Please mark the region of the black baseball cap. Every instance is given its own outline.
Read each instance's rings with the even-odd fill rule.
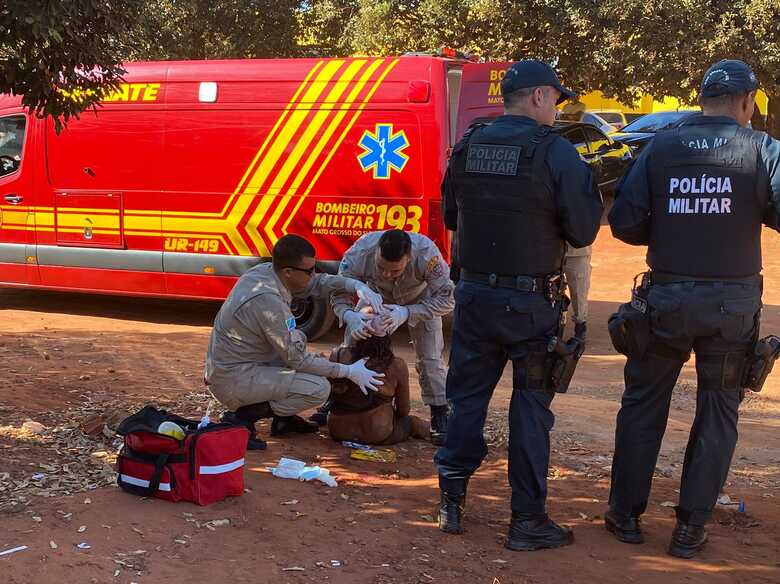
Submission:
[[[549,65],[541,61],[528,59],[515,62],[507,71],[501,83],[502,97],[522,88],[542,86],[551,86],[561,92],[561,96],[557,102],[559,104],[575,96],[574,92],[562,86],[554,69]]]
[[[745,93],[758,89],[759,85],[756,77],[749,65],[739,60],[721,60],[710,67],[705,74],[701,84],[700,95],[704,97],[714,97],[727,94]]]

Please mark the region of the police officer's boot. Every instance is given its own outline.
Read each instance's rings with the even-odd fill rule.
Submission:
[[[508,549],[515,551],[532,551],[543,549],[556,548],[572,544],[574,540],[573,532],[569,529],[558,525],[545,514],[529,514],[513,512],[508,536],[504,545]]]
[[[313,433],[319,431],[318,423],[310,422],[297,415],[289,416],[278,416],[274,415],[271,430],[271,436],[278,436],[290,433]]]
[[[587,338],[587,322],[576,322],[574,329],[574,337],[578,338],[583,342],[585,342]]]
[[[229,423],[237,425],[244,425],[249,430],[250,434],[247,445],[247,450],[265,450],[267,447],[267,443],[257,436],[257,432],[254,424],[261,419],[273,417],[273,412],[268,402],[262,402],[260,403],[240,407],[234,412],[229,411],[222,414],[220,420],[224,423]]]
[[[317,409],[317,411],[308,418],[311,422],[315,423],[319,426],[323,426],[327,424],[327,418],[330,410],[332,406],[332,402],[329,398],[324,404]]]
[[[639,517],[633,516],[625,516],[610,509],[605,515],[605,527],[610,532],[621,542],[633,544],[640,544],[644,542],[641,526],[641,521]]]
[[[467,484],[464,484],[463,491],[461,494],[447,492],[442,490],[440,494],[440,502],[438,510],[438,519],[439,529],[445,533],[456,534],[462,534],[464,530],[462,526],[462,518],[465,511],[466,491]]]
[[[430,408],[431,412],[430,427],[430,439],[432,444],[438,446],[443,446],[446,442],[448,419],[448,405],[436,406],[431,405]]]
[[[676,557],[687,559],[694,557],[704,546],[708,540],[708,536],[704,526],[685,523],[678,518],[676,526],[673,532],[671,542],[668,551],[669,554]]]

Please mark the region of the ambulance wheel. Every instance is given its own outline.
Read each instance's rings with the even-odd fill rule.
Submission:
[[[330,330],[335,320],[335,316],[331,309],[327,300],[309,297],[304,299],[294,299],[291,306],[292,313],[296,320],[297,327],[305,333],[308,340],[312,341],[320,337]]]

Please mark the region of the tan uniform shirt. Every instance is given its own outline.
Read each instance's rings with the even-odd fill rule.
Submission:
[[[339,275],[360,280],[382,295],[385,303],[406,306],[409,311],[409,326],[413,327],[421,321],[445,315],[454,309],[454,285],[449,276],[449,268],[436,245],[426,236],[415,233],[409,233],[412,242],[411,259],[402,275],[396,280],[385,279],[378,270],[376,259],[379,240],[384,232],[371,232],[360,237],[345,254],[339,268]],[[337,293],[332,296],[332,306],[337,317],[341,320],[345,311],[352,308],[354,304],[352,296],[347,293]]]
[[[306,351],[306,336],[295,328],[295,320],[289,308],[293,297],[280,281],[273,269],[272,263],[268,262],[256,266],[247,271],[238,281],[216,317],[208,349],[205,368],[205,377],[208,384],[241,383],[257,373],[257,366],[287,367],[297,371],[327,377],[339,377],[345,375],[344,366]],[[345,277],[322,274],[315,274],[306,290],[298,296],[326,298],[337,292],[350,295],[355,293],[356,282]]]

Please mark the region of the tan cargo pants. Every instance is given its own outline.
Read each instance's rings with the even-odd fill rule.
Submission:
[[[209,390],[220,403],[230,410],[234,410],[242,406],[268,401],[275,415],[280,416],[290,416],[321,405],[328,399],[330,392],[330,382],[326,378],[281,367],[257,365],[252,365],[236,370],[232,379],[225,379],[225,375],[220,375],[220,379],[212,382],[209,386]]]
[[[592,271],[591,262],[591,247],[589,246],[581,250],[575,250],[573,255],[567,255],[565,260],[564,269],[568,284],[571,298],[571,306],[570,313],[572,320],[576,323],[586,322],[588,317],[588,296]]]

